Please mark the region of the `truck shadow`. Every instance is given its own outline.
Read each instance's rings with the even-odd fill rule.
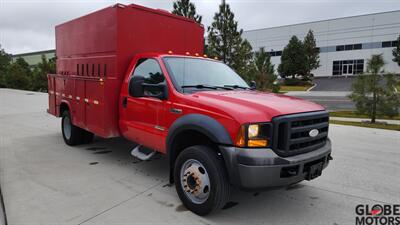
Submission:
[[[217,223],[237,222],[236,218],[244,218],[254,216],[252,220],[268,212],[268,220],[275,221],[279,221],[286,216],[291,217],[295,215],[302,217],[308,214],[312,215],[318,204],[319,198],[313,189],[304,182],[287,187],[256,191],[246,191],[233,188],[231,194],[231,201],[226,204],[222,211],[205,217],[206,220]],[[168,184],[168,163],[166,157],[160,155],[149,161],[141,161],[131,156],[130,151],[136,144],[128,141],[122,138],[106,139],[96,138],[92,144],[83,146],[83,149],[94,154],[106,154],[101,158],[108,161],[116,161],[122,165],[127,164],[132,166],[150,179],[164,180],[162,188],[170,189],[169,192],[175,196],[176,202],[173,203],[175,207],[175,211],[179,213],[189,213],[196,217],[197,216],[188,211],[181,203],[175,191],[174,186]],[[265,222],[265,218],[259,222]]]
[[[136,144],[121,138],[104,139],[96,137],[93,143],[72,147],[67,147],[63,145],[63,141],[60,134],[51,134],[54,141],[54,146],[61,146],[54,150],[61,151],[67,151],[66,154],[78,154],[78,157],[86,159],[80,163],[86,163],[89,168],[93,168],[100,171],[108,171],[109,175],[105,174],[104,181],[109,182],[111,181],[128,189],[137,190],[138,187],[155,185],[153,183],[160,183],[156,189],[170,196],[168,203],[162,205],[168,208],[164,209],[184,217],[190,217],[198,221],[204,221],[208,223],[223,223],[227,224],[234,223],[264,223],[268,222],[275,223],[284,223],[286,218],[304,218],[311,217],[317,213],[324,213],[317,207],[322,201],[320,196],[321,192],[317,192],[305,182],[285,188],[256,191],[245,191],[232,188],[231,199],[221,211],[204,217],[199,217],[186,209],[181,203],[175,191],[175,187],[168,184],[168,162],[166,157],[160,155],[149,161],[141,161],[131,156],[130,151]],[[165,201],[165,199],[153,199],[153,197],[147,197],[151,201]],[[49,141],[49,136],[44,137]],[[146,197],[152,194],[146,193]]]

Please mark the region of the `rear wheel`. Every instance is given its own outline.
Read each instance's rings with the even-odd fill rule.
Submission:
[[[80,144],[82,144],[84,140],[84,130],[72,124],[72,122],[71,117],[69,111],[64,111],[62,114],[62,119],[61,123],[62,131],[63,138],[66,144],[72,146]]]
[[[83,131],[84,135],[83,140],[84,138],[83,142],[86,144],[88,144],[92,142],[94,138],[94,133],[84,130]]]
[[[174,169],[174,177],[176,190],[181,200],[186,208],[199,215],[205,215],[222,208],[229,199],[230,189],[226,170],[221,159],[220,160],[214,150],[206,146],[191,146],[180,153],[176,161]]]

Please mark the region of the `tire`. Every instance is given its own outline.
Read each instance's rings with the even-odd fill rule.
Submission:
[[[175,163],[174,172],[175,187],[179,197],[185,207],[198,215],[203,216],[220,209],[224,206],[229,199],[230,193],[230,186],[226,170],[224,165],[222,159],[219,159],[215,151],[207,146],[202,146],[198,145],[189,147],[182,151],[178,156]]]
[[[64,140],[67,145],[73,146],[78,145],[83,143],[84,139],[84,130],[72,124],[71,116],[70,115],[69,111],[64,111],[62,114],[61,126],[62,134]]]
[[[83,137],[84,135],[83,140],[84,138],[83,142],[84,144],[88,144],[92,142],[94,138],[94,133],[84,130],[83,129],[83,134],[84,132]]]

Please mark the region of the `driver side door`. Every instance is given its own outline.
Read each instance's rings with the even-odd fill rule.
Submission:
[[[143,97],[135,97],[128,95],[126,102],[125,114],[126,116],[126,131],[124,135],[129,139],[134,141],[149,148],[157,150],[161,150],[164,144],[161,137],[161,131],[159,126],[159,121],[165,102],[158,98],[148,96],[157,96],[156,90],[146,90],[145,88]],[[153,85],[166,84],[165,77],[157,60],[152,58],[143,58],[138,60],[130,79],[135,76],[142,76],[144,79],[144,85]]]

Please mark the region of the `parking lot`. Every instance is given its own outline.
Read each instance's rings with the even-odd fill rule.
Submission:
[[[130,156],[130,149],[135,145],[121,138],[107,139],[98,138],[91,144],[74,147],[65,146],[60,131],[60,120],[47,114],[47,94],[5,89],[0,89],[0,185],[4,200],[6,214],[9,225],[36,224],[203,224],[355,224],[355,207],[359,204],[400,204],[400,132],[347,126],[331,125],[329,131],[333,146],[333,160],[321,177],[309,182],[304,182],[290,187],[260,192],[248,192],[233,190],[231,200],[220,213],[204,217],[200,217],[188,211],[182,206],[173,186],[168,185],[167,158],[160,156],[151,161],[142,162]],[[2,217],[0,209],[0,225]]]

